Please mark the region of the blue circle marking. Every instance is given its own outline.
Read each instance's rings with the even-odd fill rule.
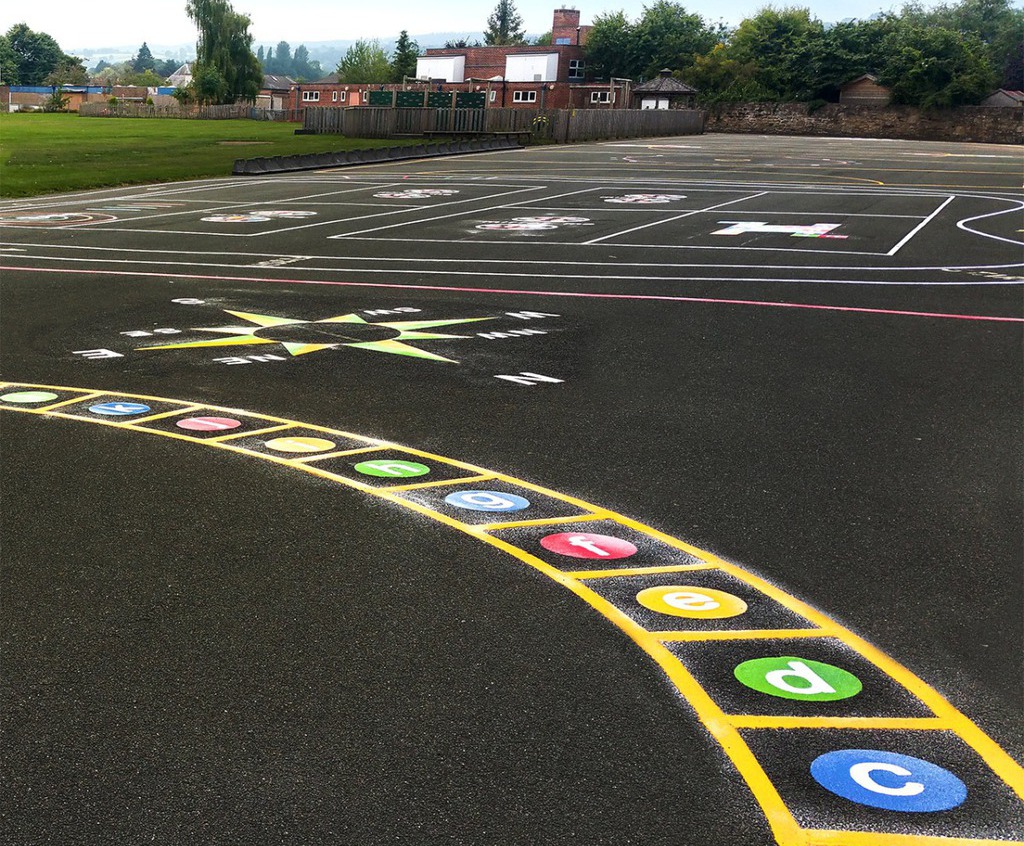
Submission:
[[[117,401],[98,404],[89,407],[89,411],[96,414],[111,416],[128,416],[141,414],[150,411],[150,407],[144,404],[128,402],[115,402]]]
[[[497,491],[471,490],[473,491],[459,491],[445,496],[445,503],[455,507],[470,510],[488,512],[512,512],[521,510],[529,507],[530,503],[527,499],[516,495]]]
[[[932,812],[948,810],[961,805],[967,797],[967,788],[959,778],[947,770],[927,761],[906,755],[876,750],[846,749],[823,754],[813,761],[810,768],[812,777],[823,787],[833,793],[856,803],[886,810],[905,812]]]

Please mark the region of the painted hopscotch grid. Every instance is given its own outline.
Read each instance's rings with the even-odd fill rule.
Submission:
[[[1024,769],[932,688],[864,640],[795,597],[735,565],[631,519],[564,494],[459,461],[338,430],[260,414],[171,399],[60,386],[4,382],[0,384],[0,408],[114,426],[246,454],[337,481],[457,529],[506,552],[561,584],[622,630],[659,665],[745,779],[781,846],[942,846],[1020,843],[1024,808]]]
[[[532,198],[516,202],[369,227],[329,236],[333,239],[396,240],[411,243],[464,243],[470,233],[474,243],[508,244],[528,235],[533,243],[562,246],[590,246],[606,243],[625,248],[648,249],[761,251],[835,255],[894,256],[947,208],[956,197],[949,194],[889,197],[893,202],[914,202],[913,213],[901,213],[897,204],[891,211],[870,211],[869,195],[849,191],[823,192],[763,190],[751,193],[734,188],[693,188],[682,186],[659,191],[596,187]],[[870,231],[870,223],[885,220],[891,231],[877,250],[842,249],[847,237],[878,243],[880,237]],[[685,231],[664,228],[685,220]],[[839,238],[838,243],[826,249],[822,242]],[[462,237],[445,236],[455,226]],[[632,216],[633,225],[616,225]],[[822,196],[830,201],[821,207]],[[776,200],[785,198],[782,209]]]

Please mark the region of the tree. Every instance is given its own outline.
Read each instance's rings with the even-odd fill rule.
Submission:
[[[729,56],[742,63],[753,61],[757,66],[759,83],[777,99],[788,100],[810,99],[817,88],[821,61],[825,46],[823,25],[819,20],[811,18],[809,10],[805,8],[789,7],[780,9],[769,6],[762,9],[753,17],[743,20],[729,41]]]
[[[251,49],[253,38],[249,31],[251,21],[248,16],[235,12],[227,0],[187,0],[186,10],[199,29],[193,78],[202,80],[202,84],[196,84],[197,96],[207,102],[228,103],[244,100],[254,101],[262,85],[263,71]]]
[[[337,70],[339,82],[346,83],[365,83],[370,84],[387,83],[391,77],[391,65],[386,54],[377,41],[357,40],[348,50],[339,63]]]
[[[446,41],[445,46],[446,49],[461,49],[484,46],[477,40],[470,42],[463,38]]]
[[[156,65],[155,60],[146,42],[143,42],[136,55],[131,61],[132,70],[137,73],[142,73],[148,70],[154,70]]]
[[[281,41],[277,44],[275,56],[272,68],[269,72],[281,75],[289,75],[292,71],[292,58],[290,46],[287,41]]]
[[[904,25],[889,35],[882,44],[887,58],[878,75],[880,83],[891,88],[894,102],[929,108],[953,106],[976,103],[995,87],[995,78],[984,43],[975,33],[965,34],[941,27]]]
[[[291,71],[289,75],[300,81],[305,81],[317,79],[323,76],[322,69],[318,61],[311,61],[309,57],[309,52],[305,45],[300,45],[296,49],[293,54]]]
[[[86,85],[88,81],[88,75],[81,59],[77,57],[64,55],[52,71],[43,79],[43,84],[53,86],[76,85]]]
[[[595,16],[593,26],[584,48],[587,67],[597,77],[616,77],[633,78],[639,75],[635,44],[635,35],[633,25],[622,10]]]
[[[9,84],[35,86],[44,84],[45,77],[55,69],[65,56],[56,41],[49,34],[33,32],[24,22],[10,27],[5,37],[9,51],[8,60],[10,69],[5,81]]]
[[[537,46],[551,46],[553,43],[553,34],[551,30],[536,37],[533,44]]]
[[[5,84],[17,84],[17,60],[6,35],[0,36],[0,83]]]
[[[265,57],[264,48],[261,44],[257,51],[256,56],[257,60],[265,70]]]
[[[523,24],[523,19],[518,13],[512,0],[499,0],[492,13],[487,19],[487,28],[484,33],[484,41],[486,45],[496,46],[521,44],[525,43],[525,32],[521,28]]]
[[[416,75],[417,60],[419,53],[419,46],[416,41],[410,39],[406,30],[402,30],[397,41],[391,64],[392,82],[401,83],[405,77],[412,77]]]
[[[647,78],[655,77],[661,69],[685,70],[693,64],[695,56],[705,54],[723,39],[724,33],[721,27],[709,27],[700,15],[690,13],[681,5],[670,0],[657,0],[654,4],[645,8],[642,17],[633,28],[633,53],[637,58],[637,65],[644,62],[639,74]]]
[[[717,44],[712,50],[703,56],[695,57],[694,63],[686,74],[687,81],[699,90],[701,103],[732,102],[754,102],[770,98],[769,93],[757,82],[757,65],[753,62],[742,63],[730,57],[725,44]]]

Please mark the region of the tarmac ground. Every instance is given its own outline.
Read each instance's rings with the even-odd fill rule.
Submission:
[[[126,188],[8,202],[0,208],[0,466],[3,498],[0,624],[0,842],[7,844],[679,844],[881,846],[1020,843],[1024,824],[1024,581],[1022,501],[1024,206],[1020,147],[871,140],[707,135],[530,149],[330,170]]]

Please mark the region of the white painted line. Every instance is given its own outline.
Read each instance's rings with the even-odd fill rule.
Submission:
[[[946,200],[917,226],[913,229],[885,255],[893,256],[919,232],[941,213],[954,199],[956,199],[954,195],[949,195]]]
[[[637,231],[655,226],[662,225],[697,214],[714,210],[733,204],[759,198],[770,192],[760,192],[760,193],[724,202],[720,204],[695,211],[685,213],[622,231],[583,242],[583,245],[591,245]]]
[[[1024,242],[984,232],[965,225],[971,222],[1014,212],[1024,210],[1024,202],[1018,202],[1016,208],[999,211],[964,219],[957,222],[956,226],[963,231],[983,237],[1019,246],[1024,246]]]
[[[331,236],[330,239],[344,239],[389,229],[463,216],[471,214],[480,214],[512,207],[511,203],[479,209],[469,209],[451,214],[425,218],[409,221],[405,221],[395,224]],[[509,193],[522,193],[537,190],[543,190],[543,186],[534,186]],[[585,193],[595,189],[584,189],[579,191],[568,192],[559,196],[568,196],[581,193]],[[406,239],[393,239],[397,240],[408,240]]]

